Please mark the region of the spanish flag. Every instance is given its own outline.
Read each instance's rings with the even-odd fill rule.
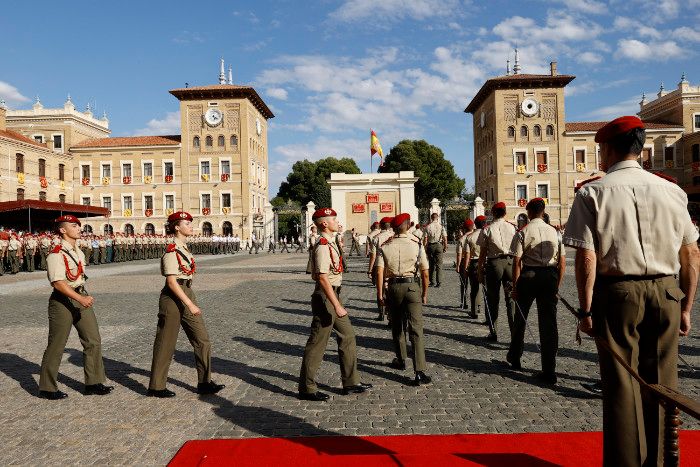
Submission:
[[[374,130],[371,130],[371,137],[370,146],[371,156],[378,153],[381,161],[380,166],[383,164],[383,151],[380,143]]]

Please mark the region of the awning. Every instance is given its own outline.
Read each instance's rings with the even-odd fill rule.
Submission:
[[[66,203],[26,199],[13,201],[0,202],[0,225],[7,229],[30,231],[52,229],[54,219],[65,214],[71,214],[79,218],[102,216],[109,216],[109,210],[103,207]]]

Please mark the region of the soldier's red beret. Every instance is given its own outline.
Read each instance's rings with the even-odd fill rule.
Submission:
[[[312,219],[315,220],[320,218],[337,216],[336,212],[331,208],[321,208],[316,210],[312,216]]]
[[[397,228],[407,221],[410,221],[410,215],[407,213],[400,213],[391,220],[391,223],[392,227]]]
[[[540,204],[540,203],[544,206],[545,204],[544,199],[540,197],[539,197],[531,199],[527,204],[526,207],[527,210],[534,208],[536,204]]]
[[[487,220],[486,216],[482,215],[480,215],[475,218],[475,222],[477,221],[481,222],[485,222]]]
[[[379,226],[380,224],[379,222],[376,222],[372,223],[371,227]]]
[[[506,209],[506,205],[505,203],[501,201],[502,202],[498,202],[493,205],[492,209]]]
[[[465,228],[468,228],[474,225],[474,221],[470,220],[472,219],[467,218],[464,222],[464,224],[463,224]]]
[[[623,116],[611,121],[598,130],[594,139],[596,143],[605,143],[617,136],[628,132],[634,129],[639,128],[644,129],[645,127],[641,119],[635,116]]]
[[[393,218],[386,216],[388,217],[384,217],[380,220],[380,224],[391,223]]]
[[[80,226],[82,225],[81,224],[80,220],[76,217],[72,215],[63,215],[56,219],[55,218],[55,223],[58,224],[66,222],[71,223],[76,223]]]
[[[184,220],[193,221],[193,217],[188,213],[183,211],[178,211],[168,216],[168,223],[172,223],[176,222],[180,220]]]

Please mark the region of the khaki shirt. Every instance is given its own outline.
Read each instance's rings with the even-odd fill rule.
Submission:
[[[185,244],[178,239],[175,239],[174,243],[176,250],[182,252],[187,259],[181,257],[177,251],[168,252],[164,253],[161,259],[161,275],[166,276],[175,275],[177,279],[193,279],[194,275],[194,272],[187,273],[181,269],[180,264],[181,262],[185,269],[191,269],[194,262],[194,258]]]
[[[12,237],[9,241],[8,247],[8,251],[14,251],[18,250],[21,246],[21,244],[17,239],[13,238]]]
[[[370,231],[368,235],[367,236],[368,250],[371,254],[374,250],[375,246],[374,241],[376,237],[380,232],[380,230],[373,230],[375,231]]]
[[[421,271],[429,269],[429,265],[425,249],[420,246],[420,241],[410,234],[406,233],[396,235],[382,245],[377,260],[376,266],[384,268],[384,278],[397,277],[411,277],[415,275],[417,262]]]
[[[439,221],[440,220],[435,220],[430,223],[426,229],[427,241],[428,243],[432,243],[441,242],[448,237],[444,228]]]
[[[311,271],[315,278],[317,274],[327,274],[331,286],[340,286],[342,283],[342,269],[341,256],[333,234],[324,232],[314,247],[312,258],[313,258]],[[327,241],[326,245],[321,244],[321,237]]]
[[[471,251],[471,260],[478,260],[480,255],[481,247],[477,243],[477,239],[478,241],[482,229],[475,229],[475,230],[467,234],[467,241],[469,248],[470,253]]]
[[[41,244],[42,249],[47,249],[51,247],[51,239],[47,237],[43,237],[40,241],[40,246]]]
[[[379,249],[381,249],[382,245],[387,241],[394,236],[394,230],[381,230],[374,239],[374,253],[377,254]]]
[[[26,240],[25,241],[25,247],[28,249],[35,249],[37,246],[37,242],[35,238],[31,237]]]
[[[532,220],[515,235],[511,247],[511,252],[515,257],[520,257],[523,266],[536,267],[540,267],[557,266],[560,258],[565,256],[565,249],[555,228],[548,225],[542,218],[537,218]]]
[[[495,220],[488,226],[481,230],[480,234],[477,240],[477,245],[486,249],[486,255],[488,259],[511,254],[510,249],[516,230],[515,226],[504,219],[500,218]]]
[[[456,245],[456,253],[461,254],[463,261],[469,253],[469,246],[467,240],[469,233],[466,233],[457,240]]]
[[[568,246],[596,251],[597,260],[597,273],[601,275],[635,275],[644,276],[661,274],[672,275],[680,270],[679,254],[680,246],[698,241],[698,234],[692,222],[687,208],[688,202],[687,195],[679,186],[642,169],[638,162],[631,160],[615,163],[602,178],[584,185],[575,197],[563,237],[563,243]]]
[[[85,277],[82,273],[75,281],[68,280],[66,266],[66,259],[71,275],[76,275],[78,271],[78,264],[82,264],[83,271],[86,267],[85,255],[77,245],[75,247],[71,246],[69,242],[62,240],[61,244],[62,250],[56,253],[52,251],[47,257],[47,274],[49,282],[53,283],[57,281],[65,281],[71,288],[75,288],[86,283]]]
[[[311,246],[315,246],[317,243],[319,239],[319,238],[318,234],[313,233],[315,234],[310,234],[309,239],[309,245]],[[301,245],[302,241],[302,239],[300,236],[299,238],[299,242]]]

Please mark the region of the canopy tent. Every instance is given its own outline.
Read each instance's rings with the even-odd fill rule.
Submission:
[[[52,230],[54,219],[65,214],[71,214],[79,218],[102,216],[109,216],[110,211],[106,208],[94,206],[35,200],[19,200],[15,201],[0,202],[0,225],[6,229],[30,231]]]

